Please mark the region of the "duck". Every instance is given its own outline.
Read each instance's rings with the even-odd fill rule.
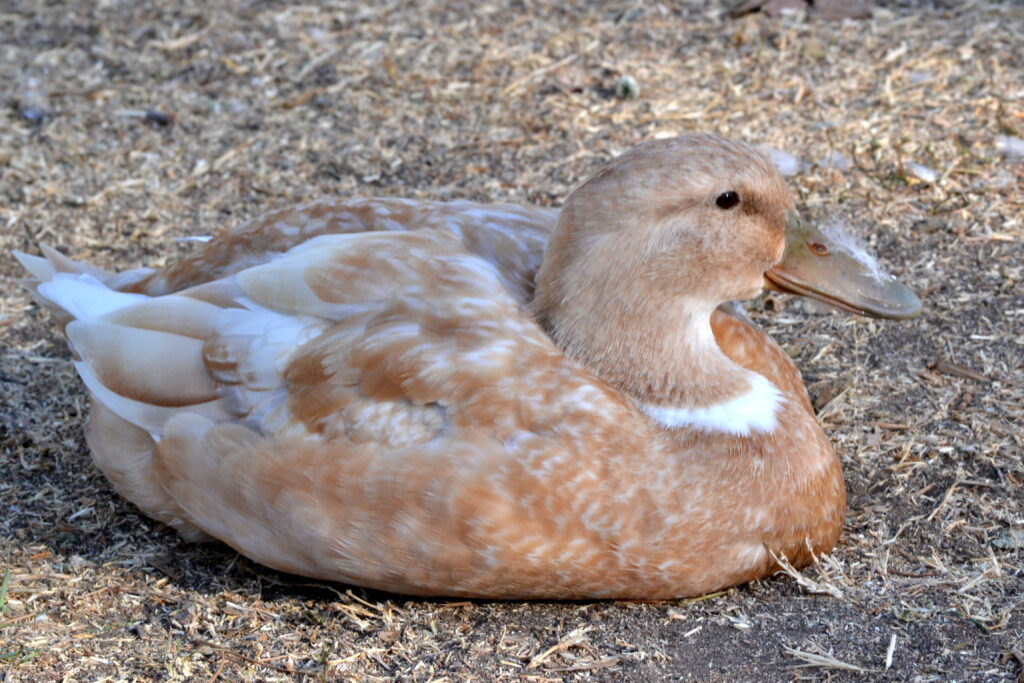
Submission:
[[[892,277],[864,276],[864,265],[798,217],[786,184],[767,158],[746,143],[707,133],[641,142],[607,164],[568,195],[561,209],[383,198],[319,201],[280,210],[219,233],[192,254],[161,268],[108,272],[43,247],[43,256],[15,254],[31,275],[25,284],[62,327],[92,404],[85,435],[94,460],[121,495],[189,540],[220,540],[258,563],[289,573],[401,594],[499,599],[667,599],[701,595],[771,575],[784,560],[799,569],[837,544],[846,510],[841,464],[819,425],[795,364],[766,333],[721,306],[772,289],[808,296],[866,316],[907,318],[921,308],[916,296]]]

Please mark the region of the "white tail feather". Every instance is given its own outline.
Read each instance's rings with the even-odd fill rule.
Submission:
[[[92,276],[98,280],[104,282],[112,275],[109,272],[87,263],[75,261],[62,254],[55,249],[45,244],[40,244],[40,248],[44,255],[55,268],[58,272],[75,273],[84,273]]]
[[[40,281],[46,281],[52,278],[56,271],[51,262],[46,258],[28,254],[15,250],[12,253],[22,266],[36,279]]]
[[[75,368],[92,395],[93,408],[86,434],[96,463],[112,481],[116,489],[148,515],[173,526],[185,537],[196,541],[206,537],[170,496],[154,468],[153,455],[168,423],[185,412],[196,419],[218,423],[239,418],[205,368],[203,353],[204,342],[216,334],[217,322],[225,307],[236,305],[237,287],[229,283],[216,283],[197,289],[194,296],[149,296],[118,291],[150,276],[152,269],[139,269],[114,275],[90,265],[77,263],[43,244],[43,257],[16,252],[15,256],[33,278],[22,281],[36,300],[49,311],[64,329],[76,354]],[[242,410],[253,401],[263,416],[282,400],[268,392],[253,399],[245,388],[231,387],[231,397]]]
[[[112,290],[91,274],[79,273],[56,272],[50,280],[40,283],[37,289],[40,296],[56,305],[76,320],[96,318],[138,302],[147,300],[146,295],[125,293]]]

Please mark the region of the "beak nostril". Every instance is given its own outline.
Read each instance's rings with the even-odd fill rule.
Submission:
[[[807,243],[810,250],[815,254],[819,256],[826,256],[830,253],[829,249],[827,245],[820,242],[810,241]]]

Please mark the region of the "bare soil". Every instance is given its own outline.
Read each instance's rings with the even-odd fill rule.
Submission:
[[[799,15],[730,17],[720,2],[324,2],[317,6],[263,1],[158,2],[9,0],[0,9],[0,670],[3,681],[90,680],[492,679],[1021,681],[1024,664],[1024,272],[1024,162],[1008,148],[1024,137],[1024,7],[1018,2],[878,2],[871,19],[828,22]],[[799,204],[812,218],[843,214],[886,265],[925,299],[924,315],[908,322],[874,321],[819,310],[778,294],[751,304],[751,313],[798,360],[845,468],[851,500],[841,545],[815,567],[695,600],[648,603],[516,603],[409,599],[274,573],[219,545],[189,545],[118,498],[92,465],[81,432],[87,401],[61,336],[16,284],[22,273],[8,252],[46,242],[72,256],[115,269],[163,263],[192,247],[176,238],[206,234],[284,204],[330,195],[376,195],[554,204],[601,163],[641,139],[688,131],[714,131],[786,151],[804,162],[790,182]]]

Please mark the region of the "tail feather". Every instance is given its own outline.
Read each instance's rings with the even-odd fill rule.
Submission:
[[[69,258],[50,246],[44,243],[39,245],[43,254],[50,262],[55,269],[59,272],[78,274],[83,273],[91,276],[102,282],[104,282],[112,276],[108,271],[84,262],[77,262]]]
[[[83,273],[76,274],[59,271],[49,280],[39,284],[35,290],[44,298],[76,320],[98,318],[117,310],[148,299],[144,294],[128,294],[112,290],[91,274]]]
[[[239,434],[249,427],[254,435],[282,418],[287,395],[282,374],[294,349],[313,337],[327,324],[306,308],[319,305],[296,274],[284,283],[271,272],[263,284],[270,301],[298,314],[264,306],[241,287],[235,275],[174,293],[155,295],[136,293],[150,271],[138,270],[116,275],[70,259],[43,245],[42,256],[15,254],[31,276],[24,284],[63,328],[74,356],[74,366],[90,393],[93,407],[86,432],[94,462],[110,478],[116,490],[150,516],[173,526],[189,539],[202,535],[184,508],[179,505],[165,473],[159,467],[161,443],[173,437],[173,425],[235,425]],[[322,307],[328,312],[350,311],[352,305],[327,303]]]
[[[20,284],[30,293],[35,301],[52,314],[62,330],[70,321],[80,317],[79,313],[90,315],[95,309],[96,302],[90,301],[91,297],[80,294],[81,290],[90,288],[94,295],[104,290],[111,291],[107,283],[116,276],[91,264],[76,262],[46,244],[39,244],[44,256],[36,256],[17,251],[13,252],[14,256],[32,277],[20,280]],[[82,284],[78,286],[68,284],[78,279]],[[108,300],[110,296],[101,296],[99,301]]]
[[[148,515],[171,525],[189,539],[202,535],[169,494],[154,469],[153,456],[168,421],[182,412],[198,415],[215,423],[234,419],[204,366],[203,345],[215,331],[215,321],[223,308],[195,297],[179,296],[152,297],[118,290],[119,286],[136,282],[151,271],[141,269],[115,275],[91,265],[74,261],[48,246],[41,245],[42,257],[16,252],[15,256],[31,276],[22,282],[39,304],[49,310],[65,332],[74,354],[74,366],[91,394],[93,407],[86,432],[94,460],[120,493]],[[230,299],[230,291],[220,297]]]
[[[30,292],[34,292],[35,287],[54,278],[55,273],[83,274],[91,276],[111,289],[117,291],[139,291],[139,286],[157,271],[151,268],[138,268],[116,273],[112,273],[88,263],[74,261],[48,245],[40,243],[39,247],[44,256],[37,256],[14,250],[13,255],[32,277],[21,282]]]
[[[117,277],[99,268],[72,260],[46,245],[41,245],[44,257],[18,254],[18,259],[35,278],[31,283],[31,289],[44,306],[61,322],[75,357],[76,368],[94,396],[110,410],[159,439],[164,422],[182,410],[204,415],[215,420],[229,419],[229,415],[221,406],[217,390],[204,365],[203,345],[214,332],[217,318],[224,309],[203,301],[175,295],[156,297],[113,290],[108,283]]]
[[[56,270],[52,263],[47,258],[31,255],[20,251],[14,250],[12,253],[22,266],[39,282],[46,281],[52,278]]]

